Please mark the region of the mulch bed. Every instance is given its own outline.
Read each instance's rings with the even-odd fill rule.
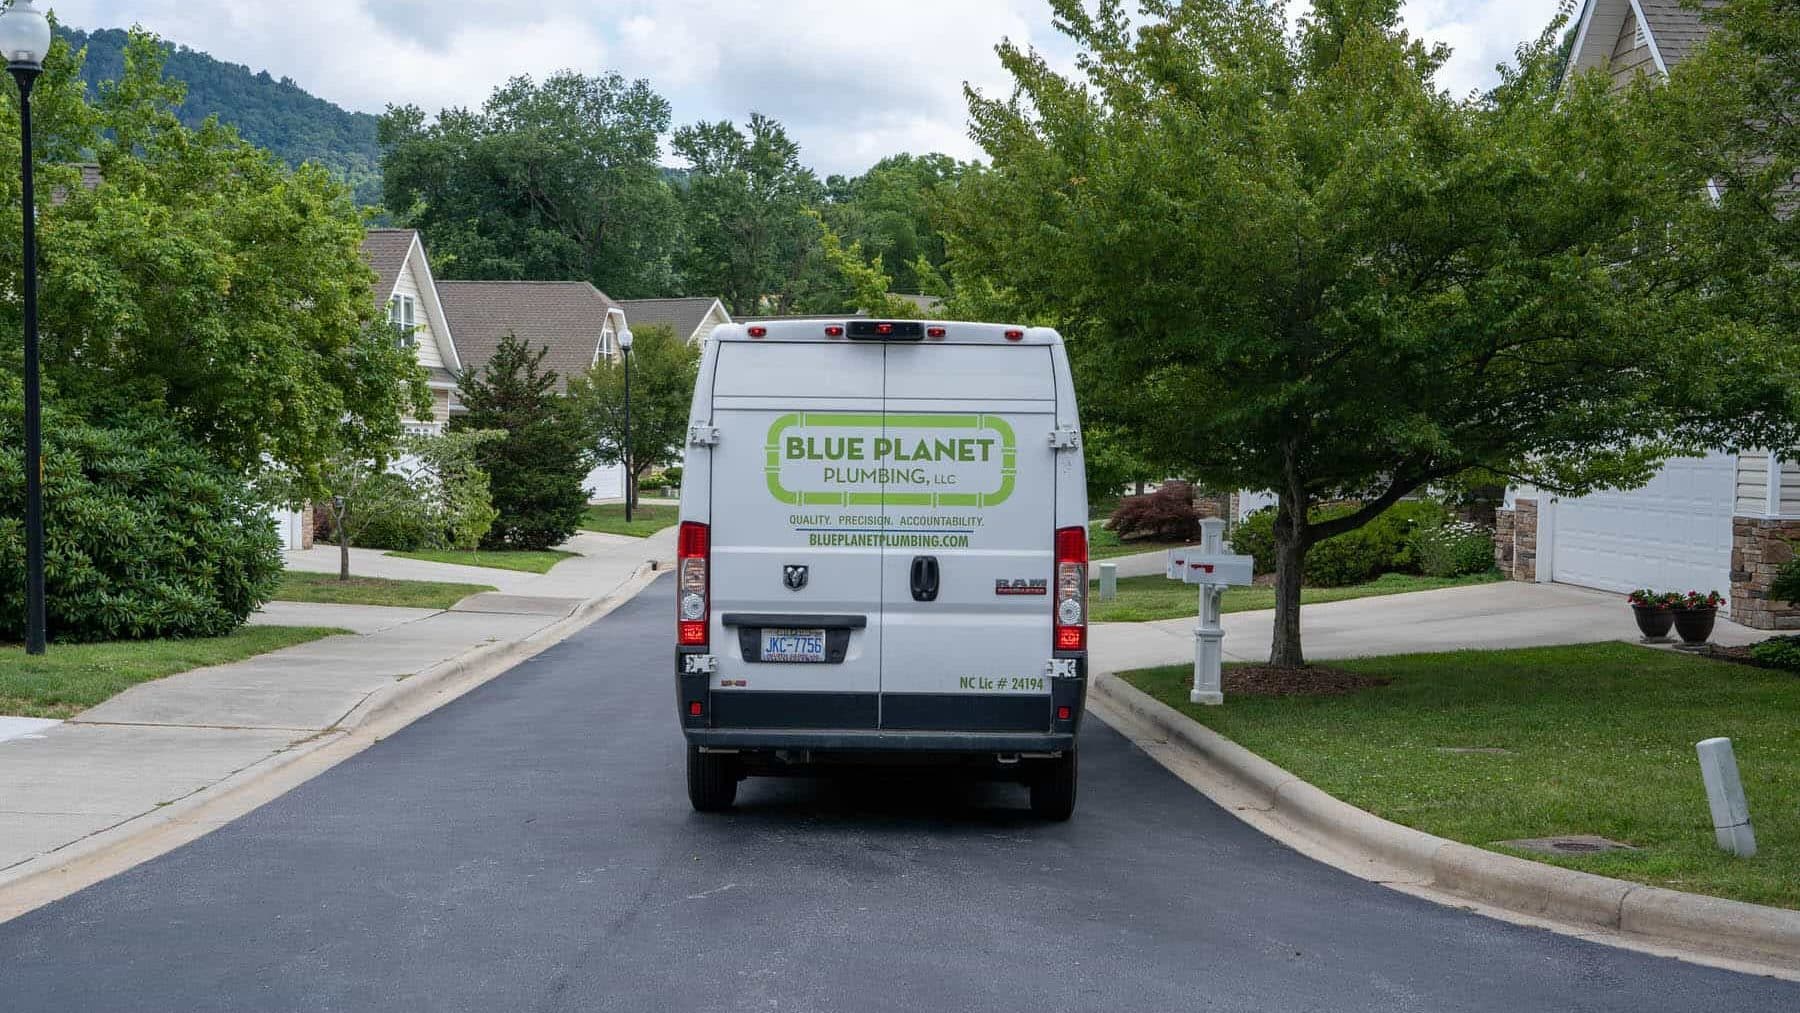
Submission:
[[[1297,696],[1337,696],[1389,685],[1393,681],[1388,678],[1367,676],[1325,666],[1311,666],[1301,669],[1278,668],[1266,665],[1246,665],[1227,668],[1222,674],[1223,690],[1228,695],[1292,697]]]

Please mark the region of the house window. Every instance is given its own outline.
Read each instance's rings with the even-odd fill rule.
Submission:
[[[413,296],[401,295],[395,297],[389,308],[391,324],[397,332],[397,341],[400,347],[411,348],[416,346],[416,301]]]

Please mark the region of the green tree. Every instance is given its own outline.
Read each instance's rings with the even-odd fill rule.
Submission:
[[[670,261],[681,217],[659,167],[659,137],[669,126],[669,105],[644,81],[628,82],[617,74],[590,76],[563,70],[541,81],[519,76],[498,87],[479,111],[447,107],[432,121],[416,106],[390,107],[379,123],[386,206],[401,219],[421,229],[433,250],[434,266],[446,278],[558,280],[585,279],[617,298],[663,295],[673,290]]]
[[[882,270],[892,279],[893,292],[931,294],[917,267],[921,259],[934,270],[942,270],[948,257],[938,218],[942,207],[965,167],[950,156],[934,153],[918,156],[903,153],[882,159],[859,177],[832,176],[825,181],[829,201],[822,209],[827,223],[843,242],[859,244],[866,253],[880,257]]]
[[[1320,0],[1292,37],[1281,5],[1253,0],[1143,0],[1141,16],[1128,16],[1119,0],[1052,0],[1058,22],[1084,50],[1079,80],[1058,75],[1036,53],[1000,48],[1018,89],[1006,100],[970,93],[973,133],[993,159],[989,171],[964,173],[952,219],[952,269],[1062,323],[1072,341],[1089,420],[1132,439],[1134,455],[1214,487],[1274,490],[1278,605],[1270,662],[1300,667],[1299,582],[1309,548],[1366,524],[1406,493],[1478,467],[1564,493],[1644,482],[1668,452],[1710,445],[1789,445],[1791,424],[1781,350],[1748,334],[1726,342],[1665,278],[1672,255],[1652,223],[1673,221],[1704,199],[1652,153],[1600,73],[1561,84],[1557,22],[1521,52],[1492,94],[1452,97],[1434,79],[1448,52],[1413,40],[1399,24],[1398,0]],[[1347,497],[1363,507],[1315,522],[1312,506]]]
[[[452,420],[449,429],[454,433],[481,430],[505,431],[506,439],[481,445],[475,452],[475,462],[488,476],[497,518],[481,542],[485,549],[545,549],[561,543],[576,532],[587,500],[581,485],[587,470],[587,441],[569,399],[556,393],[557,373],[541,368],[548,348],[532,349],[509,333],[481,373],[463,376],[460,395],[467,411]]]
[[[359,252],[364,227],[345,187],[316,165],[293,171],[211,119],[188,129],[175,114],[182,89],[160,75],[165,51],[151,36],[136,32],[124,53],[123,73],[87,100],[78,57],[60,37],[54,44],[32,101],[43,172],[39,180],[43,365],[64,399],[92,414],[130,409],[162,413],[223,466],[247,476],[273,464],[315,481],[346,417],[358,418],[390,442],[399,435],[402,416],[429,407],[423,376],[411,354],[396,347],[391,330],[373,325],[372,274]],[[0,367],[17,373],[22,355],[19,291],[13,286],[0,290]],[[17,93],[8,87],[0,107],[0,151],[17,161],[19,147]],[[17,215],[0,217],[0,275],[20,277]],[[67,163],[85,156],[99,163],[102,181],[89,191]],[[0,173],[0,201],[20,204],[18,173]]]
[[[447,548],[475,550],[492,527],[499,513],[493,504],[490,479],[477,460],[483,446],[506,439],[506,433],[494,430],[460,430],[431,435],[410,435],[401,444],[402,455],[394,469],[415,489],[427,520]]]
[[[1738,0],[1703,12],[1711,30],[1705,42],[1672,69],[1665,86],[1641,85],[1632,96],[1648,142],[1681,173],[1681,185],[1708,192],[1717,199],[1687,205],[1669,227],[1669,243],[1680,262],[1669,283],[1687,289],[1705,312],[1778,337],[1800,335],[1800,181],[1800,6],[1788,0]]]
[[[628,478],[628,494],[636,504],[638,482],[643,476],[675,455],[684,442],[700,350],[677,337],[667,325],[651,325],[635,330],[631,353],[630,456],[633,472]],[[585,376],[571,380],[569,394],[582,421],[594,461],[611,466],[624,460],[625,442],[624,366],[622,360],[602,359]]]
[[[798,147],[778,121],[753,113],[745,131],[730,122],[701,123],[681,128],[673,137],[672,149],[690,163],[680,197],[686,240],[678,264],[688,289],[718,295],[734,315],[790,312],[809,273],[817,268],[820,229],[813,210],[825,193],[813,172],[800,163]]]

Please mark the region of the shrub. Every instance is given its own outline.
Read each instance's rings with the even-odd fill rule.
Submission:
[[[1339,586],[1362,582],[1386,572],[1418,572],[1419,565],[1412,543],[1412,533],[1421,528],[1441,526],[1449,517],[1444,507],[1429,501],[1399,502],[1361,528],[1316,543],[1307,554],[1305,581],[1316,586]],[[1275,570],[1274,507],[1269,507],[1252,514],[1237,525],[1229,538],[1235,552],[1254,556],[1256,573],[1269,573]],[[1352,504],[1318,508],[1310,516],[1314,523],[1346,515],[1357,508]]]
[[[165,420],[145,416],[88,421],[74,416],[49,399],[44,414],[47,624],[50,637],[58,642],[224,635],[237,627],[273,593],[282,565],[278,541],[266,507],[255,500],[244,478],[222,467],[178,434]],[[20,640],[24,633],[24,483],[22,461],[22,402],[16,382],[0,387],[0,640]]]
[[[1439,526],[1418,528],[1409,537],[1409,544],[1422,574],[1438,577],[1452,577],[1486,572],[1494,567],[1493,546],[1493,531],[1483,526],[1463,521],[1453,521]]]
[[[383,473],[370,479],[361,491],[360,503],[353,505],[357,519],[346,523],[354,535],[352,543],[355,547],[396,551],[414,551],[446,547],[447,541],[443,528],[434,522],[420,493],[402,477],[391,473]]]
[[[1770,598],[1791,605],[1800,606],[1800,557],[1796,557],[1781,565],[1777,571],[1768,593]]]
[[[667,483],[671,487],[680,487],[683,471],[682,466],[678,464],[668,466],[662,471]]]
[[[1749,652],[1752,658],[1765,664],[1794,671],[1800,671],[1800,636],[1782,636],[1765,640],[1750,647]]]
[[[1125,498],[1111,515],[1110,528],[1122,540],[1192,541],[1200,536],[1198,517],[1194,509],[1192,487],[1187,483],[1171,482],[1151,494]]]

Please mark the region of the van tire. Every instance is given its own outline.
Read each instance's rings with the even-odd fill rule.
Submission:
[[[687,776],[688,792],[693,809],[704,813],[725,811],[734,804],[739,777],[738,765],[735,756],[728,754],[705,753],[695,746],[689,746],[687,754]]]
[[[1062,756],[1048,762],[1030,784],[1030,807],[1034,815],[1050,821],[1066,821],[1072,817],[1076,800],[1078,781],[1078,763],[1076,750],[1072,748]]]

